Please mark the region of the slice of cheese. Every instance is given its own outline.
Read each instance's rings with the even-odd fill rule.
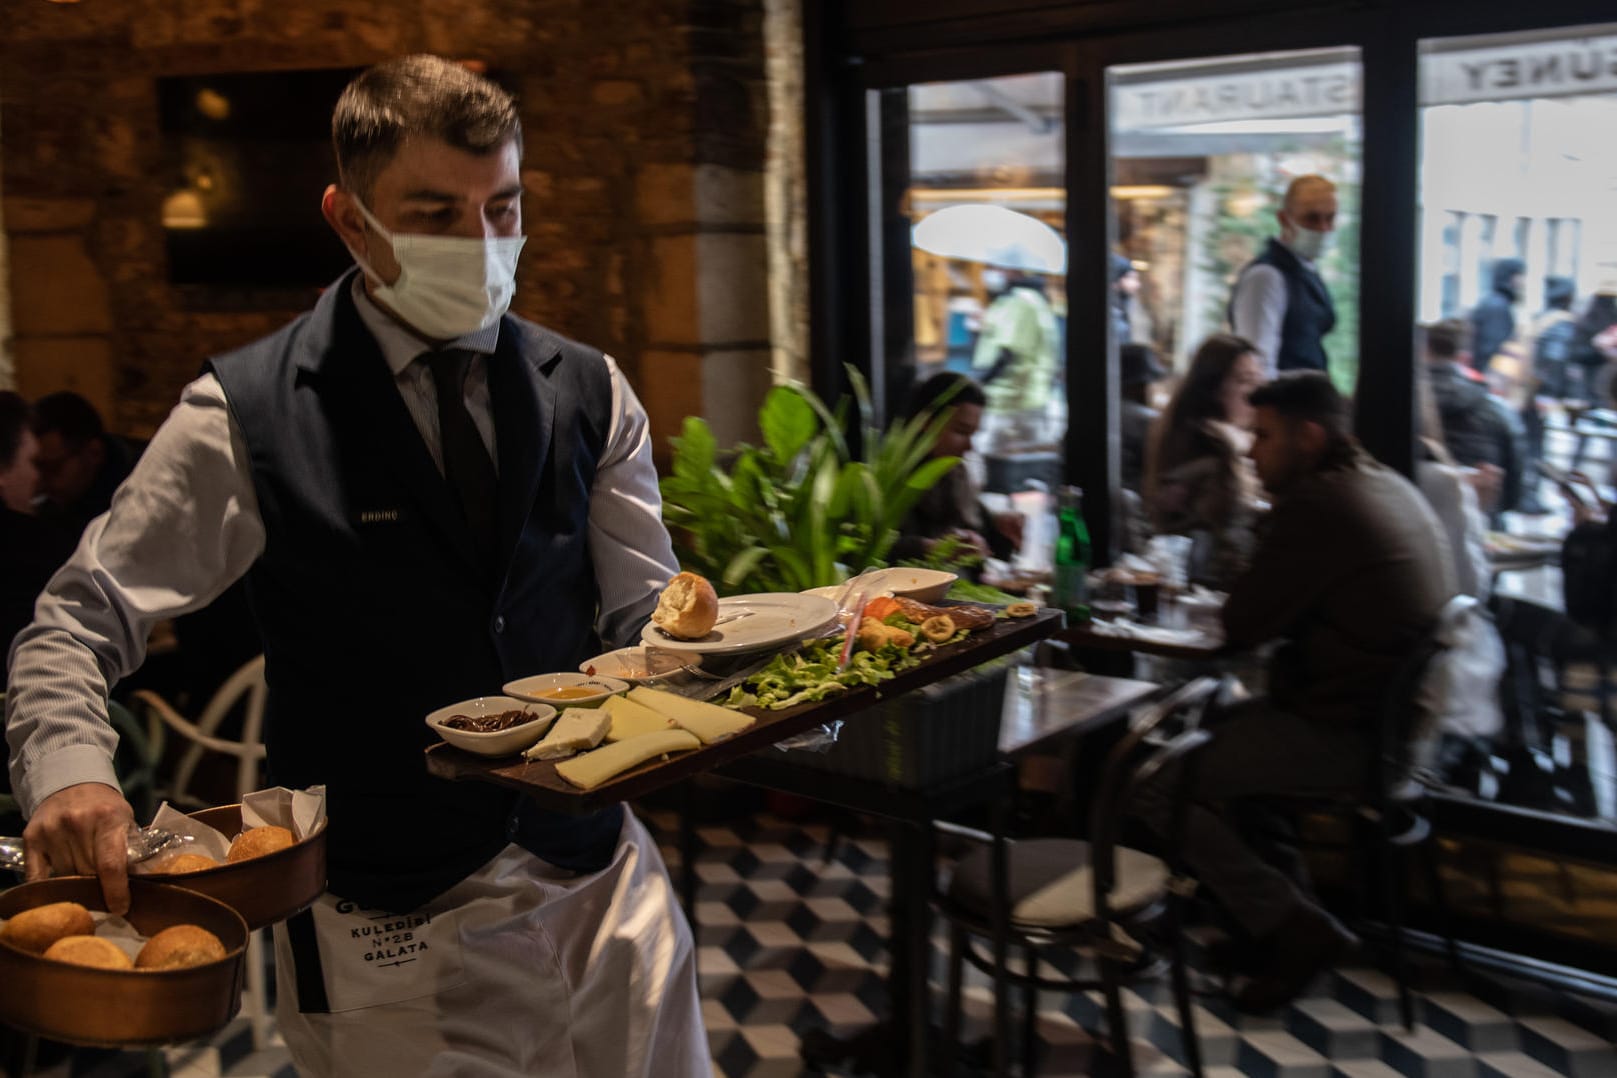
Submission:
[[[608,742],[617,742],[645,734],[664,731],[677,726],[672,719],[661,713],[621,696],[611,696],[603,703],[601,709],[611,715],[611,725],[605,737]]]
[[[557,774],[573,785],[588,790],[647,761],[666,754],[697,749],[701,745],[693,734],[680,729],[666,729],[613,743],[556,764]]]
[[[716,705],[683,697],[669,692],[639,686],[630,691],[627,698],[670,717],[678,726],[693,733],[706,745],[722,740],[750,727],[755,722],[751,716]]]
[[[564,709],[546,736],[523,754],[526,760],[558,759],[593,748],[601,742],[611,723],[611,717],[599,709],[577,707]]]

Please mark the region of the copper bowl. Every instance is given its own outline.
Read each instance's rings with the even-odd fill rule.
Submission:
[[[312,835],[290,847],[261,857],[184,874],[144,873],[139,877],[176,885],[215,898],[236,910],[253,931],[277,923],[310,906],[326,888],[326,826],[322,826]],[[190,814],[194,818],[233,839],[242,829],[240,804],[211,808]]]
[[[137,878],[130,879],[131,908],[125,918],[146,937],[175,924],[195,924],[215,934],[227,949],[226,958],[184,969],[144,971],[107,970],[59,963],[0,942],[0,1021],[31,1033],[75,1044],[103,1047],[158,1044],[202,1037],[226,1025],[239,1009],[247,928],[242,918],[224,903],[186,889]],[[62,877],[24,884],[0,895],[0,919],[49,902],[73,901],[95,911],[106,909],[99,882],[95,877]]]

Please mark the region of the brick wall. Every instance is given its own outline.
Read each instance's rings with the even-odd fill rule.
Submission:
[[[687,412],[708,413],[724,437],[748,433],[753,407],[768,384],[769,327],[763,191],[768,118],[761,0],[410,0],[205,0],[67,4],[11,0],[0,40],[0,162],[10,254],[14,360],[19,388],[31,397],[63,386],[80,390],[102,407],[114,429],[141,437],[154,430],[206,356],[273,330],[303,306],[291,298],[272,310],[214,303],[206,310],[168,284],[160,215],[164,196],[155,80],[161,76],[353,66],[416,50],[479,59],[507,76],[520,98],[526,137],[527,229],[515,310],[618,356],[648,404],[658,435],[674,432]]]

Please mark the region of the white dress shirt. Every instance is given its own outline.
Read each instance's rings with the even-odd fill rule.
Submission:
[[[113,499],[110,511],[89,524],[75,552],[37,602],[34,622],[18,635],[11,651],[6,733],[10,744],[12,788],[28,816],[47,796],[69,785],[96,780],[118,788],[112,759],[118,736],[107,721],[105,702],[109,687],[141,666],[149,634],[156,622],[203,608],[246,573],[265,549],[266,534],[257,501],[246,444],[218,379],[210,373],[191,383]],[[594,480],[589,508],[589,546],[600,596],[596,627],[604,641],[624,644],[654,608],[658,591],[678,569],[662,517],[648,422],[643,408],[612,359],[606,358],[612,389],[611,424]],[[359,314],[378,344],[419,432],[442,471],[434,382],[426,362],[417,362],[430,348],[370,302],[356,278],[354,292]],[[475,353],[464,388],[468,411],[498,467],[485,357],[494,350],[498,326],[450,342]]]
[[[1282,326],[1288,305],[1288,289],[1284,274],[1274,266],[1264,263],[1250,266],[1241,273],[1235,287],[1231,305],[1231,321],[1233,332],[1256,346],[1267,380],[1276,377]],[[1315,271],[1315,264],[1277,239],[1284,246],[1295,255],[1305,268]]]

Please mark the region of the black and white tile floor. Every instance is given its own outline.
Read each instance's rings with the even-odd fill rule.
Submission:
[[[848,1033],[872,1022],[884,1007],[887,866],[885,842],[861,836],[841,840],[830,862],[822,864],[827,829],[762,815],[739,825],[702,828],[699,858],[699,974],[716,1076],[723,1078],[778,1078],[813,1073],[798,1057],[799,1037],[812,1028]],[[1470,977],[1464,989],[1434,969],[1426,971],[1416,1033],[1406,1034],[1397,1020],[1396,989],[1387,977],[1368,966],[1348,965],[1320,978],[1308,994],[1282,1014],[1259,1019],[1240,1016],[1214,997],[1204,999],[1196,1018],[1210,1078],[1550,1078],[1610,1078],[1617,1075],[1617,1006],[1524,985]],[[285,1049],[273,1032],[266,1048],[255,1052],[245,1016],[206,1043],[170,1048],[166,1053],[173,1078],[293,1076]],[[1092,1031],[1105,1027],[1099,999],[1043,994],[1039,1001],[1040,1070],[1046,1076],[1086,1075],[1096,1068]],[[1175,1013],[1166,994],[1143,988],[1125,996],[1140,1074],[1183,1075]],[[147,1073],[141,1054],[84,1054],[36,1073],[52,1078],[120,1078]],[[987,981],[967,970],[967,1039],[982,1031],[990,1011]],[[673,817],[653,811],[648,822],[671,838]],[[672,872],[680,868],[676,850],[664,848]]]

